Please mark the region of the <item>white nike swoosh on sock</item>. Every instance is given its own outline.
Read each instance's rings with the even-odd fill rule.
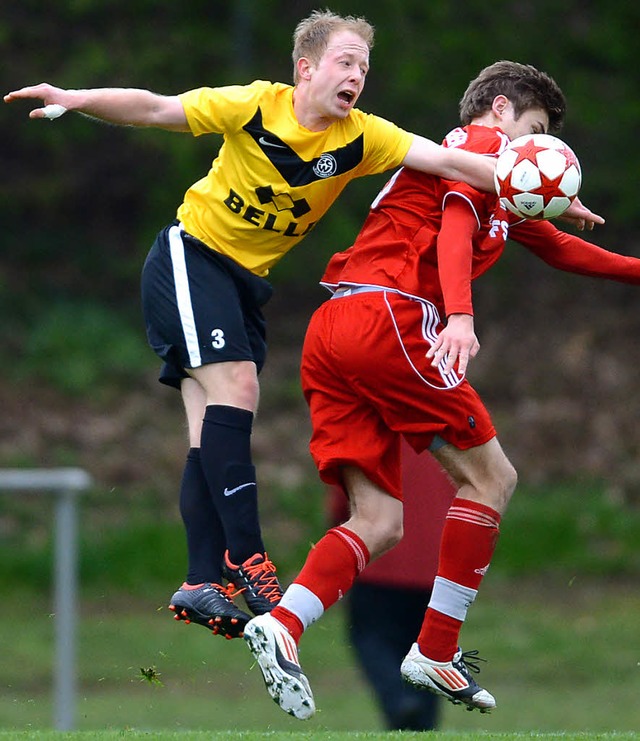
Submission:
[[[248,482],[235,487],[232,489],[227,489],[225,486],[224,492],[224,496],[230,496],[234,494],[238,491],[244,488],[251,486],[255,486],[257,484],[254,482]]]

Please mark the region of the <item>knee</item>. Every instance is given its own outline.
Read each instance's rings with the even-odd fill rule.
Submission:
[[[204,390],[207,405],[218,404],[234,406],[255,411],[259,396],[259,384],[255,364],[248,361],[228,362],[208,364],[191,371],[191,375],[198,381]]]
[[[398,544],[403,536],[403,523],[402,518],[366,518],[355,514],[349,521],[345,523],[345,527],[353,530],[362,538],[368,549],[372,560],[380,556]]]
[[[493,462],[491,466],[485,469],[478,475],[469,478],[460,488],[466,491],[462,496],[467,496],[494,509],[501,514],[505,511],[517,484],[517,472],[507,458],[503,456],[501,460]]]
[[[227,377],[227,382],[236,397],[243,400],[247,406],[255,406],[259,393],[259,382],[253,364],[245,363],[238,363],[236,364],[230,364],[230,368]]]
[[[385,552],[391,549],[401,541],[404,533],[402,520],[392,523],[384,529],[380,539],[381,547],[384,553]]]
[[[377,522],[370,528],[370,545],[368,545],[371,557],[376,558],[385,553],[399,543],[403,536],[403,524],[401,519],[397,520],[386,520]]]
[[[500,466],[494,472],[494,479],[490,487],[491,495],[494,501],[491,506],[499,512],[503,513],[508,504],[517,485],[518,475],[516,470],[509,460],[505,458]]]
[[[511,463],[507,460],[508,467],[509,469],[506,477],[505,484],[506,491],[509,493],[507,495],[509,499],[514,492],[518,482],[518,475],[516,470]]]

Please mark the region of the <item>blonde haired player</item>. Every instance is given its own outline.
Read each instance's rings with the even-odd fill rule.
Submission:
[[[143,89],[63,89],[44,83],[10,92],[4,101],[41,100],[45,105],[30,112],[31,119],[51,119],[72,110],[115,124],[163,129],[200,135],[221,134],[224,141],[208,172],[188,189],[173,221],[157,235],[142,273],[142,300],[149,343],[164,363],[159,380],[181,390],[189,428],[189,448],[180,490],[180,508],[186,531],[189,564],[185,581],[170,599],[177,618],[197,622],[226,637],[240,636],[249,616],[233,603],[234,590],[240,590],[253,614],[268,612],[280,599],[281,589],[263,543],[258,514],[257,480],[250,451],[251,432],[259,394],[258,375],[265,359],[266,345],[262,308],[271,295],[268,271],[316,225],[350,180],[404,165],[492,191],[493,163],[478,155],[445,148],[355,107],[365,85],[374,30],[366,20],[324,11],[311,13],[295,30],[293,56],[295,85],[263,81],[217,88],[205,87],[174,95],[160,95]]]

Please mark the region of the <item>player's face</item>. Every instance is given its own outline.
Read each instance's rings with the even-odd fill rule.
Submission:
[[[355,105],[363,89],[369,66],[369,49],[361,37],[350,31],[340,31],[332,34],[327,48],[316,66],[312,66],[310,82],[313,100],[318,112],[327,117],[336,119],[345,118]]]
[[[511,140],[523,135],[532,134],[546,133],[548,129],[549,123],[548,113],[541,108],[533,108],[526,110],[516,119],[515,114],[510,102],[502,118],[501,127]]]

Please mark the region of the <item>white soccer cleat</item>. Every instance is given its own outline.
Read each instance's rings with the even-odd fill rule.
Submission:
[[[401,674],[406,681],[414,685],[428,690],[447,699],[454,704],[465,704],[468,710],[479,709],[481,713],[487,713],[496,707],[495,698],[487,691],[479,686],[470,675],[469,668],[478,673],[479,669],[476,662],[483,659],[477,658],[477,651],[471,651],[463,653],[459,648],[451,662],[438,662],[430,660],[421,653],[417,643],[414,643],[401,665]]]
[[[295,642],[284,626],[267,613],[253,618],[244,627],[244,638],[261,670],[267,690],[272,699],[287,713],[301,720],[309,719],[315,712],[315,703],[309,683],[300,666]]]

